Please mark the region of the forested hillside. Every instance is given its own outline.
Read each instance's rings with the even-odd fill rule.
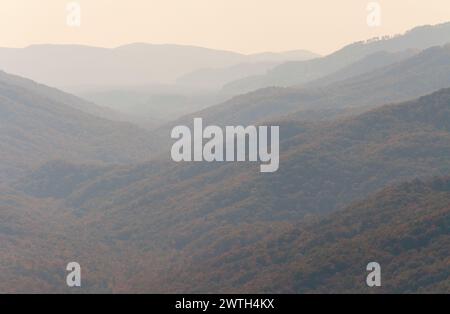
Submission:
[[[299,260],[308,267],[304,274],[297,274],[287,264],[285,272],[277,268],[294,259],[290,254],[301,244],[274,244],[266,252],[270,255],[273,249],[281,255],[276,262],[270,259],[258,258],[257,263],[246,249],[262,241],[271,241],[297,223],[301,225],[316,216],[342,210],[355,202],[369,199],[354,206],[379,207],[371,201],[380,197],[369,197],[372,193],[386,186],[420,177],[442,176],[450,173],[450,90],[446,89],[412,101],[383,107],[354,117],[322,124],[305,124],[293,121],[280,121],[282,134],[280,170],[272,174],[260,174],[256,164],[216,163],[178,164],[165,160],[156,160],[136,166],[107,167],[95,165],[74,165],[64,162],[50,162],[15,185],[16,189],[42,200],[50,198],[62,201],[70,214],[74,232],[82,232],[89,243],[101,243],[112,259],[120,260],[124,249],[130,257],[127,262],[117,262],[116,267],[127,269],[132,264],[133,273],[125,276],[128,288],[146,292],[164,291],[215,292],[219,291],[298,292],[330,291],[340,288],[336,282],[341,271],[347,270],[353,284],[356,277],[348,265],[342,269],[327,265],[327,253],[339,260],[340,255],[325,242],[318,252],[312,250],[294,257],[309,256],[318,260]],[[354,215],[357,210],[350,207],[351,217],[345,220],[333,219],[329,222],[329,230],[365,226],[371,221],[377,225],[378,219]],[[403,275],[407,283],[415,278],[406,271],[386,286],[388,291],[394,291],[394,282],[399,292],[412,292],[419,288],[403,287]],[[247,257],[261,266],[267,265],[267,277],[259,278],[253,271],[246,269]],[[441,257],[446,247],[445,228],[440,228],[438,247],[426,247]],[[446,289],[447,280],[436,275],[436,279],[426,279],[432,292]],[[388,210],[400,211],[411,198],[401,195]],[[398,220],[388,212],[382,212],[380,217],[397,230]],[[353,253],[360,245],[343,247],[349,242],[335,242],[328,238],[329,242]],[[431,263],[433,271],[438,272],[446,265],[441,261]],[[109,289],[125,289],[106,279],[103,283]],[[194,265],[215,269],[202,275]],[[418,230],[412,228],[420,219],[411,215],[411,235]],[[369,258],[371,251],[363,251],[355,263],[362,263],[362,257]],[[193,270],[192,277],[200,283],[195,285],[184,277]],[[290,274],[289,281],[298,278],[296,282],[284,283],[283,274]],[[374,235],[375,244],[390,242]],[[242,271],[232,276],[226,272],[235,270],[243,265]],[[382,262],[391,261],[384,255],[375,255]],[[367,237],[366,233],[354,234],[361,241]],[[319,233],[307,236],[319,237],[326,234],[321,228]],[[343,288],[350,289],[350,281],[342,281]],[[410,251],[398,249],[398,254],[414,254]],[[360,291],[361,285],[353,285],[352,291]],[[180,274],[178,283],[170,274]],[[448,192],[441,195],[443,201],[448,200]],[[445,217],[436,219],[445,225]],[[390,225],[379,225],[382,231]],[[421,263],[425,253],[417,257]],[[228,269],[227,255],[232,263]],[[289,259],[283,260],[283,254],[289,255]],[[193,269],[184,267],[191,262]],[[326,218],[319,223],[326,226]]]
[[[86,113],[83,108],[91,106],[78,98],[22,78],[1,73],[0,80],[0,149],[2,153],[0,157],[0,176],[1,180],[15,178],[24,172],[50,159],[56,158],[79,161],[92,161],[117,163],[130,162],[149,159],[152,151],[152,144],[149,133],[128,123],[115,122]],[[90,109],[95,110],[95,104]]]
[[[222,242],[211,242],[206,237],[192,243],[187,247],[183,268],[164,278],[164,282],[172,282],[167,288],[173,291],[215,292],[280,293],[450,293],[450,178],[446,177],[425,181],[415,180],[385,189],[343,210],[298,224],[286,224],[272,229],[272,233],[262,236],[262,240],[250,239],[244,230],[236,234],[236,241]],[[366,265],[371,262],[380,263],[382,272],[382,287],[369,288],[366,284]],[[153,284],[142,279],[140,284]],[[219,252],[215,256],[208,252]]]

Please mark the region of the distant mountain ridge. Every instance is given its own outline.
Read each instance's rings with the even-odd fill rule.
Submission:
[[[224,88],[227,92],[235,94],[247,92],[261,88],[273,86],[285,87],[299,85],[315,80],[339,70],[350,64],[371,54],[382,51],[389,52],[398,52],[410,49],[425,49],[434,46],[440,46],[450,42],[450,22],[441,24],[422,26],[414,28],[404,34],[385,39],[353,43],[327,56],[307,61],[297,62],[288,62],[274,68],[264,75],[249,77],[227,84]]]
[[[351,66],[329,77],[325,77],[323,85],[320,81],[304,87],[292,87],[286,88],[274,87],[262,89],[246,94],[240,95],[220,104],[183,117],[165,125],[156,134],[164,134],[175,125],[191,125],[194,117],[202,117],[206,123],[221,125],[245,125],[265,123],[271,123],[283,117],[304,121],[311,120],[324,120],[333,118],[340,115],[350,115],[354,112],[359,113],[369,108],[402,101],[428,94],[440,89],[450,87],[450,44],[442,47],[432,47],[418,53],[412,52],[404,52],[389,55],[380,63],[388,65],[374,68],[361,74],[360,63],[356,63],[355,67]],[[369,57],[364,63],[373,61],[373,57]],[[349,77],[340,81],[339,77]],[[330,80],[329,85],[326,80]]]
[[[380,51],[367,56],[331,74],[310,82],[303,84],[302,87],[309,88],[314,87],[327,86],[334,83],[362,75],[363,74],[403,61],[416,55],[422,51],[415,49],[410,49],[403,51],[391,53],[384,51]]]
[[[306,51],[300,51],[288,53],[274,53],[247,55],[226,51],[216,50],[192,46],[172,45],[157,45],[141,43],[136,43],[118,47],[113,49],[93,47],[80,45],[35,45],[24,48],[0,48],[0,69],[41,82],[48,85],[72,91],[76,89],[93,88],[139,86],[172,83],[180,76],[192,71],[207,67],[225,67],[247,62],[278,62],[292,59],[293,60],[303,60],[318,56]]]
[[[255,75],[264,74],[269,70],[282,63],[288,61],[294,61],[314,59],[320,57],[319,55],[303,50],[294,50],[296,51],[291,51],[276,53],[260,53],[248,55],[247,59],[250,59],[246,62],[237,64],[227,67],[204,68],[193,71],[183,75],[176,79],[176,83],[183,86],[190,86],[199,89],[220,89],[228,83],[248,76]]]

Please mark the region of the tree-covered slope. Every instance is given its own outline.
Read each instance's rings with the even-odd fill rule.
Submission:
[[[0,79],[0,152],[0,175],[2,179],[18,177],[24,171],[50,159],[57,158],[80,161],[127,162],[149,159],[152,150],[150,135],[145,131],[126,123],[112,121],[94,116],[83,111],[83,106],[91,106],[78,98],[18,77],[1,72]]]
[[[268,278],[258,279],[250,267],[244,268],[233,277],[225,266],[230,253],[231,269],[235,270],[246,263],[246,248],[266,239],[271,239],[291,228],[293,223],[303,224],[315,216],[341,210],[389,185],[422,177],[448,175],[450,171],[450,90],[446,89],[415,100],[395,105],[390,105],[350,118],[318,125],[306,125],[298,122],[280,121],[282,136],[280,170],[272,174],[260,174],[257,164],[217,163],[174,163],[164,160],[154,161],[136,166],[106,167],[91,166],[83,168],[59,162],[46,164],[45,168],[24,179],[16,187],[24,192],[43,199],[52,198],[63,200],[66,207],[73,209],[73,224],[95,243],[107,243],[117,248],[119,254],[123,250],[152,261],[148,263],[143,258],[131,259],[120,266],[133,265],[134,272],[127,277],[128,288],[138,291],[191,291],[195,292],[238,291],[306,292],[323,287],[322,274],[314,275],[314,270],[304,276],[295,274],[300,282],[308,282],[306,288],[297,283],[287,286],[280,280],[278,285],[270,286]],[[200,265],[204,260],[206,270],[210,266],[222,272],[216,274],[211,270],[210,277],[205,277],[204,285],[186,286],[189,262]],[[251,262],[276,269],[278,262],[269,258]],[[401,200],[409,201],[407,196],[398,199],[398,206],[389,208],[394,211],[402,208]],[[182,283],[165,276],[172,273],[179,273]],[[195,273],[191,276],[201,283],[202,273]],[[292,242],[292,252],[285,248],[279,254],[297,252]],[[356,246],[348,245],[347,250],[354,250]],[[388,211],[383,219],[391,219]],[[308,251],[308,255],[314,256],[315,251]],[[420,221],[416,216],[410,223]],[[316,237],[324,235],[320,229]],[[442,286],[436,282],[436,289]],[[55,182],[60,183],[55,190]]]
[[[173,273],[165,279],[171,282],[176,291],[214,292],[319,293],[450,293],[450,179],[446,177],[426,181],[416,180],[386,188],[338,212],[297,224],[285,224],[284,228],[279,227],[270,234],[248,243],[249,236],[243,232],[234,234],[242,241],[235,241],[224,247],[224,243],[204,239],[191,243],[187,249],[182,271]],[[381,287],[369,288],[366,284],[366,265],[372,261],[381,265]],[[219,250],[220,254],[210,254]]]

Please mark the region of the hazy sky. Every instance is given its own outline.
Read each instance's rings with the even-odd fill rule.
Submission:
[[[187,44],[249,53],[264,51],[277,51],[297,49],[307,49],[324,54],[328,53],[348,43],[379,35],[399,33],[418,25],[450,21],[450,0],[380,0],[376,1],[364,0],[77,0],[81,8],[81,27],[69,27],[66,22],[67,16],[66,6],[71,0],[0,0],[0,47],[21,47],[38,43],[74,43],[108,47],[113,47],[132,42],[167,43]],[[367,26],[367,6],[369,2],[378,2],[381,6],[381,27],[371,27]]]

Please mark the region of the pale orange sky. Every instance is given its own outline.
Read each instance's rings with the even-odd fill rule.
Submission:
[[[382,9],[381,27],[372,28],[367,25],[367,5],[372,0],[77,0],[81,7],[81,25],[78,29],[66,25],[66,6],[69,0],[0,0],[0,47],[20,47],[40,43],[73,43],[107,47],[113,47],[133,42],[164,43],[186,44],[249,53],[265,51],[279,51],[297,49],[308,49],[321,54],[329,53],[348,43],[380,35],[399,33],[418,25],[433,24],[450,21],[450,0],[378,0]]]

